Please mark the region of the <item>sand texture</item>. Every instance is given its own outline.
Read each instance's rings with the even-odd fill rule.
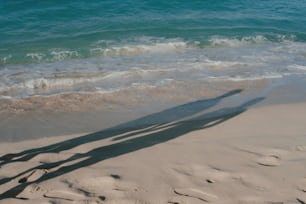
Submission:
[[[203,100],[168,109],[133,121],[138,126],[120,125],[115,128],[102,130],[94,133],[40,139],[10,143],[1,143],[0,170],[0,203],[10,204],[29,203],[33,204],[52,203],[96,203],[119,204],[161,204],[234,203],[297,204],[306,202],[306,104],[302,103],[253,107],[265,99],[256,98],[236,104],[217,106],[223,99],[238,94],[239,89],[210,100]],[[161,116],[165,120],[158,120]]]

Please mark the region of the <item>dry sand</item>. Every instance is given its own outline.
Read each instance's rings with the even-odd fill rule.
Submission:
[[[241,104],[237,107],[216,109],[211,112],[207,110],[198,114],[191,119],[187,117],[183,120],[116,130],[107,130],[91,134],[73,135],[12,143],[1,143],[0,148],[1,161],[0,176],[0,203],[10,204],[29,203],[120,203],[125,204],[134,203],[171,204],[224,203],[284,203],[289,204],[306,202],[306,103],[297,103],[250,108],[250,106],[261,100],[257,99]]]

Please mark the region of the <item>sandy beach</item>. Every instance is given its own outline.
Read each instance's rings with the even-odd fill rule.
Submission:
[[[306,1],[271,0],[267,1],[170,1],[132,0],[118,1],[110,0],[36,1],[32,0],[14,1],[3,0],[0,4],[0,204],[201,204],[205,203],[228,204],[306,204]]]
[[[159,203],[170,203],[174,204],[197,203],[306,203],[306,125],[306,102],[279,104],[265,104],[266,98],[261,96],[236,100],[230,100],[241,95],[242,90],[236,89],[208,99],[198,100],[167,108],[157,112],[142,116],[113,127],[94,132],[53,137],[42,137],[29,140],[1,143],[0,194],[0,203],[40,203]]]

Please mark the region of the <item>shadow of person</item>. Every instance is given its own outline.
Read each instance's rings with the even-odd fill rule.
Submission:
[[[0,166],[2,166],[12,162],[27,161],[38,155],[42,153],[57,153],[77,147],[77,146],[107,138],[122,134],[123,133],[135,130],[144,132],[150,130],[143,130],[147,128],[155,126],[159,124],[174,122],[191,116],[216,105],[223,99],[239,93],[243,90],[237,89],[228,92],[220,96],[211,99],[201,100],[196,101],[188,103],[175,107],[168,109],[146,116],[140,118],[108,129],[100,131],[99,134],[95,133],[82,136],[74,138],[42,147],[27,150],[17,153],[12,153],[4,155],[0,157],[0,161],[1,161]]]
[[[224,108],[187,119],[171,123],[164,123],[163,128],[153,132],[148,132],[145,134],[140,136],[136,134],[135,137],[115,143],[95,148],[85,153],[78,153],[66,159],[56,162],[39,165],[23,172],[14,178],[16,178],[37,169],[44,169],[48,170],[48,173],[43,175],[37,180],[29,182],[26,181],[8,190],[1,195],[0,199],[11,198],[15,198],[28,186],[34,183],[37,183],[52,179],[80,168],[87,167],[102,161],[108,159],[126,154],[157,145],[187,134],[190,132],[207,128],[220,124],[244,112],[251,106],[263,100],[265,98],[255,98],[235,107],[228,108]],[[97,131],[96,135],[98,136],[102,133]],[[56,170],[52,169],[56,167]]]

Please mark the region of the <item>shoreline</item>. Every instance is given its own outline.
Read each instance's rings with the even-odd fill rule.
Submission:
[[[302,77],[292,77],[294,78],[237,82],[221,81],[209,84],[196,82],[188,84],[184,83],[175,83],[170,86],[153,87],[128,89],[117,92],[101,94],[92,93],[84,94],[65,94],[46,97],[36,96],[28,98],[14,99],[4,99],[0,100],[0,134],[2,135],[0,141],[5,142],[15,142],[41,138],[84,133],[85,132],[95,132],[109,128],[115,127],[121,124],[129,123],[143,117],[182,105],[204,100],[212,100],[223,94],[237,90],[241,90],[240,94],[235,94],[220,101],[219,106],[215,108],[233,107],[242,102],[256,98],[262,97],[265,99],[255,106],[264,106],[273,104],[292,103],[300,103],[306,101],[306,91],[302,88],[306,86],[306,80]],[[191,105],[188,109],[192,110]]]

